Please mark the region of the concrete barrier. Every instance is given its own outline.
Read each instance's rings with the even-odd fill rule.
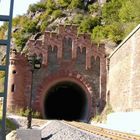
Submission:
[[[25,129],[21,128],[23,129],[17,129],[17,138],[21,140],[41,140],[41,130],[39,129]]]

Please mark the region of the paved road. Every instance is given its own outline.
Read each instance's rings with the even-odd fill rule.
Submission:
[[[42,140],[109,140],[109,139],[98,136],[85,131],[82,131],[74,127],[72,127],[60,121],[52,121],[50,122],[43,128],[42,133]]]

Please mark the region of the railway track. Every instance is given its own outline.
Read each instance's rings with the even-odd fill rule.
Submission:
[[[131,134],[117,131],[115,130],[108,129],[96,126],[95,126],[88,124],[80,122],[70,122],[64,121],[64,123],[69,124],[67,125],[73,126],[80,129],[87,131],[91,133],[93,133],[97,135],[104,136],[102,137],[108,138],[112,140],[140,140],[140,136],[138,135]]]

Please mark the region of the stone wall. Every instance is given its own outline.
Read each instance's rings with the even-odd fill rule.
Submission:
[[[140,85],[139,87],[140,79],[140,62],[139,64],[140,58],[140,47],[139,49],[140,41],[140,29],[139,31],[140,26],[138,26],[116,49],[110,56],[109,58],[110,60],[109,68],[108,81],[108,99],[113,108],[114,111],[127,111],[140,109],[140,104],[139,100],[140,96],[139,90],[140,92]]]

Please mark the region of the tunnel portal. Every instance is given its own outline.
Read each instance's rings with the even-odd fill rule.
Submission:
[[[44,112],[45,118],[49,119],[66,120],[73,121],[71,120],[80,121],[85,121],[87,120],[88,104],[88,100],[85,92],[79,85],[72,82],[68,82],[66,81],[57,84],[53,86],[47,91],[46,96],[44,102]]]

